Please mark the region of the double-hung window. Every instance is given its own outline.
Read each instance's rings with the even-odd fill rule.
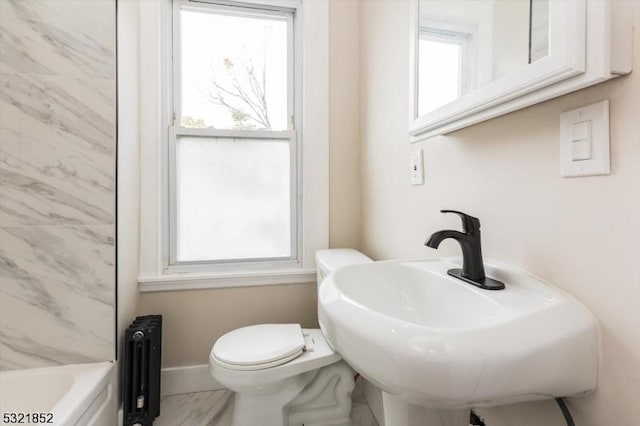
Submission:
[[[327,246],[328,233],[328,8],[324,2],[296,0],[162,0],[141,3],[140,16],[140,91],[142,178],[140,282],[143,290],[161,289],[163,282],[189,281],[190,277],[201,281],[213,277],[213,287],[227,285],[219,281],[232,277],[260,274],[261,280],[244,280],[242,285],[311,281],[315,267],[313,260],[315,250]]]
[[[298,154],[295,122],[294,11],[286,9],[260,8],[175,0],[173,18],[173,118],[169,138],[170,219],[169,260],[171,266],[217,263],[296,260],[298,247]]]

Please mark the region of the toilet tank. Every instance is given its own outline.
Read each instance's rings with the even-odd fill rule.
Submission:
[[[356,250],[352,249],[325,249],[316,252],[317,278],[318,287],[321,284],[325,276],[337,268],[348,265],[372,262],[370,258]]]

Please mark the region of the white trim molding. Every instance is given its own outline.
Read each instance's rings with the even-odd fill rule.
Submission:
[[[316,271],[302,270],[283,270],[285,271],[253,272],[242,272],[215,274],[176,274],[153,277],[138,277],[139,287],[141,292],[173,291],[252,286],[316,283]]]

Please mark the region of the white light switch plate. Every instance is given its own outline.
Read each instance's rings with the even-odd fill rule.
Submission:
[[[422,148],[413,152],[410,157],[410,180],[412,185],[420,185],[424,184],[424,176],[423,161]]]
[[[566,177],[602,175],[610,174],[610,150],[609,127],[609,101],[606,100],[565,112],[560,115],[561,176]]]

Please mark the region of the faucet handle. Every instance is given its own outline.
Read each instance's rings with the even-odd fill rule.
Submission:
[[[458,215],[462,218],[463,232],[466,234],[474,234],[479,231],[480,227],[480,222],[478,218],[474,217],[462,212],[454,210],[441,210],[441,213],[453,213]]]

